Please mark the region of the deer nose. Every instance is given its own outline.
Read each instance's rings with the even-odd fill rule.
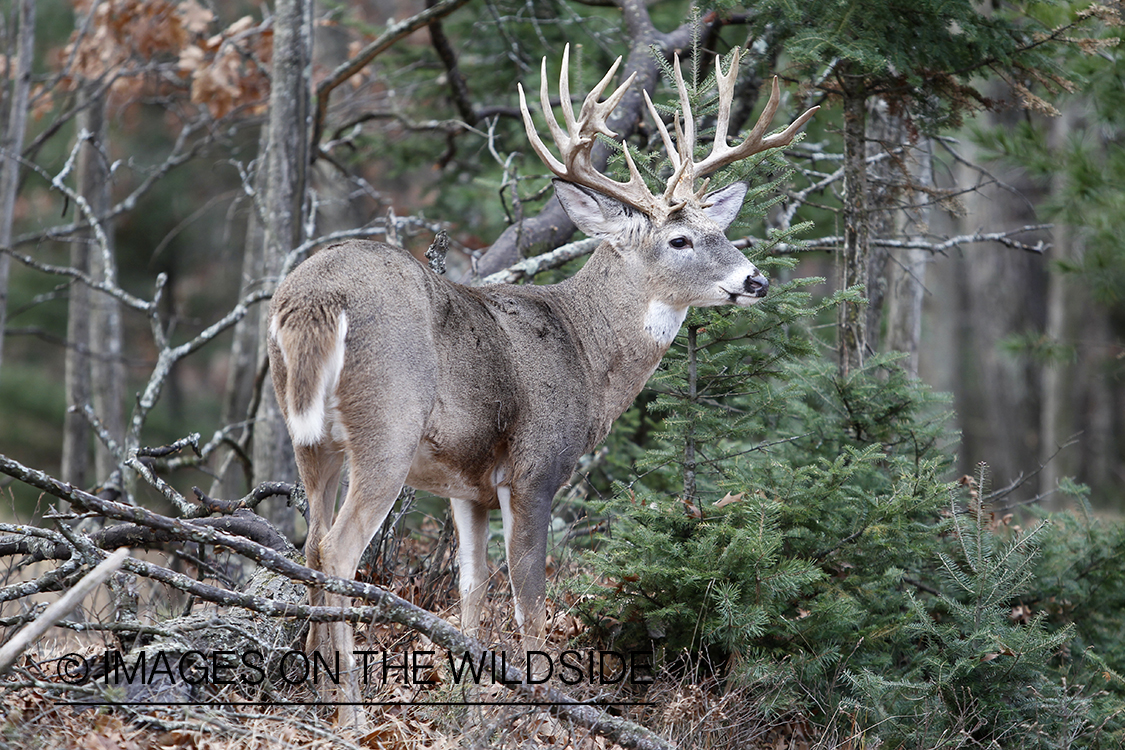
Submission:
[[[744,282],[744,289],[746,293],[760,298],[765,297],[768,291],[769,285],[768,279],[759,273],[746,278]]]

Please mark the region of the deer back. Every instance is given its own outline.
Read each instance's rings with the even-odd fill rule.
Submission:
[[[610,340],[613,332],[590,330],[605,314],[589,317],[590,305],[570,299],[556,287],[467,287],[449,282],[397,247],[355,240],[323,249],[296,269],[279,287],[271,307],[271,351],[278,397],[295,443],[312,445],[330,438],[342,448],[352,441],[381,438],[387,434],[380,422],[408,412],[426,415],[422,444],[431,470],[412,477],[411,485],[445,494],[459,487],[442,474],[455,474],[458,481],[478,491],[493,485],[491,473],[503,462],[513,471],[523,471],[541,455],[564,455],[574,460],[602,438],[614,416],[604,415],[605,403],[589,367],[606,358],[592,355],[575,326],[596,340]]]

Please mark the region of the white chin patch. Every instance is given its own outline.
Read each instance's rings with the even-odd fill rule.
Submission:
[[[653,300],[649,303],[644,320],[644,328],[657,344],[663,346],[670,345],[677,334],[687,314],[687,307],[678,308],[658,300]]]

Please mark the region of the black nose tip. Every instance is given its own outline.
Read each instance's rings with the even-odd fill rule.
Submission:
[[[747,278],[744,283],[744,288],[747,293],[759,297],[765,297],[768,291],[769,285],[767,278],[760,274]]]

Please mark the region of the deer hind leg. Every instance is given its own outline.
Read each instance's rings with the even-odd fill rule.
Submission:
[[[321,542],[331,526],[334,513],[339,477],[344,457],[342,452],[334,446],[322,444],[313,446],[295,445],[295,453],[300,475],[304,483],[309,506],[309,526],[305,546],[306,565],[317,570],[323,570],[320,555]],[[331,644],[327,623],[311,623],[306,646],[308,653],[319,650],[325,656]],[[323,589],[309,587],[310,606],[321,606],[325,603]]]
[[[520,488],[511,489],[506,486],[496,487],[502,513],[509,575],[515,603],[516,621],[524,641],[526,651],[541,650],[546,643],[545,620],[545,587],[546,545],[550,514],[550,507],[557,485],[544,483],[527,492],[520,492]]]
[[[409,471],[415,449],[422,433],[422,419],[413,420],[399,419],[396,425],[370,431],[361,445],[351,444],[349,455],[349,485],[347,495],[328,533],[322,538],[318,552],[322,572],[349,580],[353,579],[362,553],[389,513]],[[361,700],[360,677],[354,652],[354,624],[349,622],[328,622],[331,643],[335,651],[327,662],[333,666],[338,655],[341,670],[337,722],[343,726],[366,727],[366,715],[358,704]],[[326,606],[343,608],[349,605],[349,598],[324,591]]]
[[[487,508],[471,500],[449,498],[458,535],[459,588],[461,603],[461,629],[472,637],[478,636],[483,602],[486,595],[488,581],[487,548],[489,534],[488,523],[489,512]]]

